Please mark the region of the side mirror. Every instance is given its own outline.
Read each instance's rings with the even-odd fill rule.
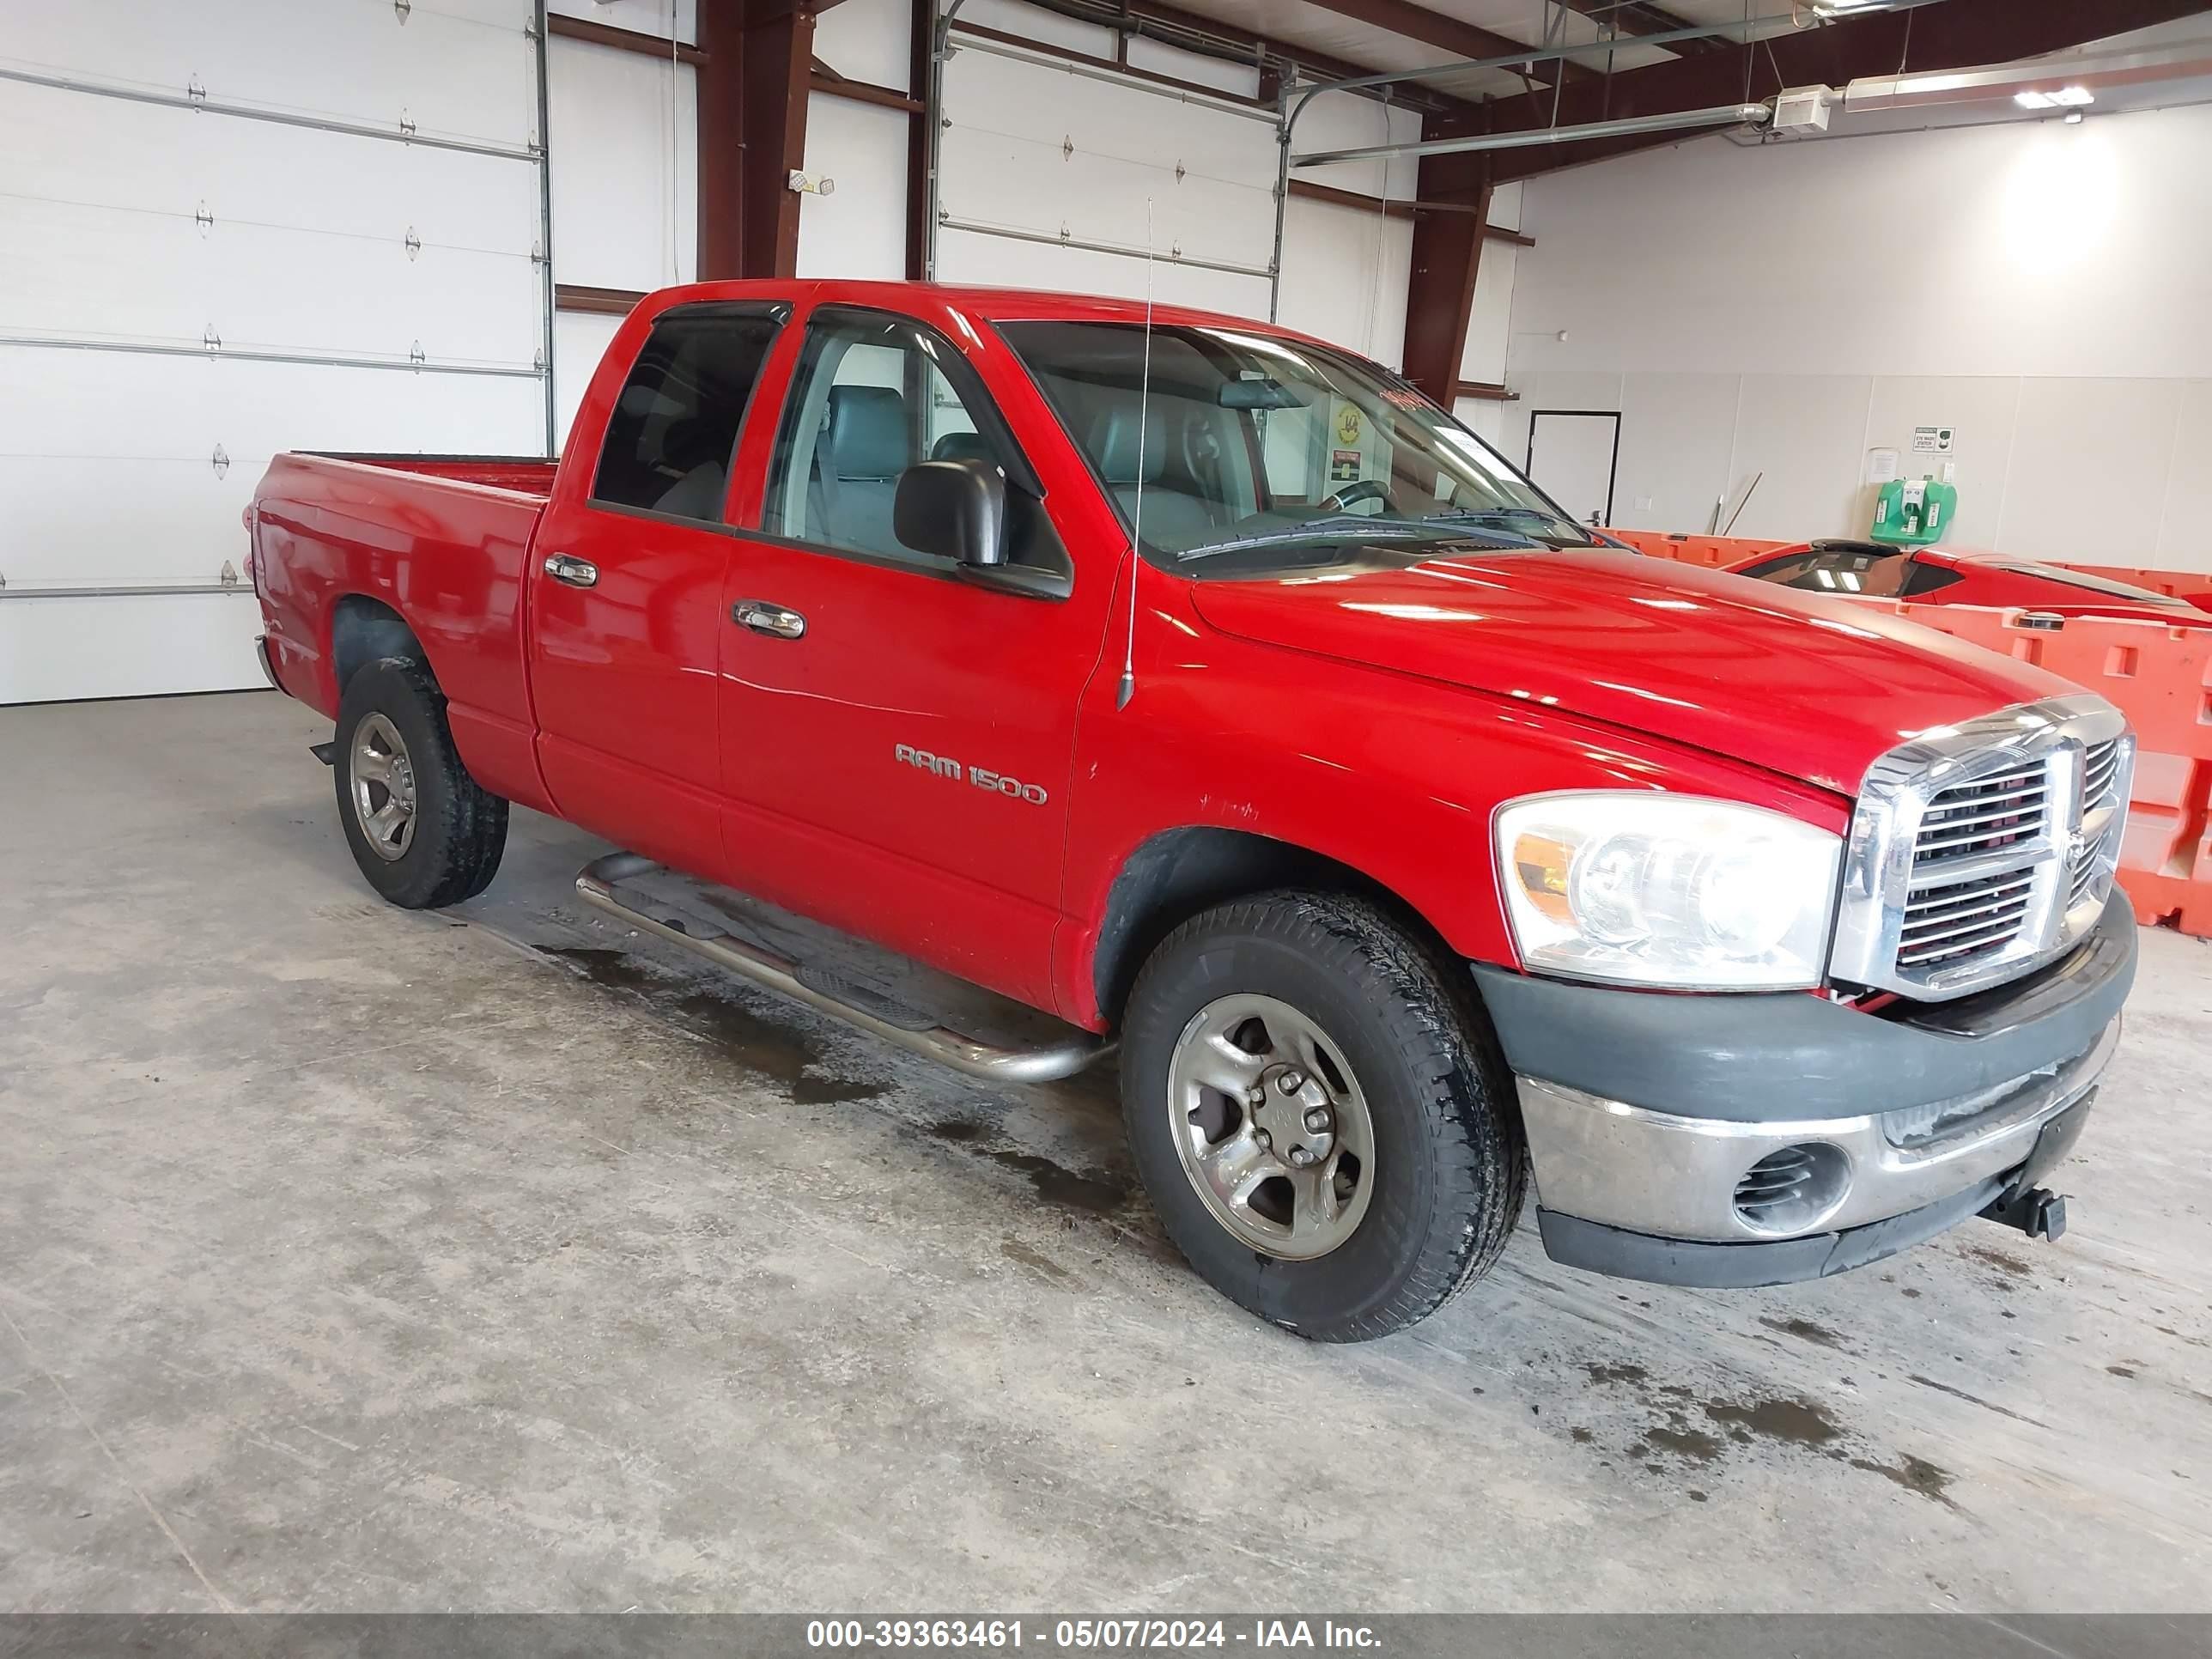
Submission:
[[[1002,567],[1006,562],[1006,483],[1001,470],[991,462],[972,459],[922,461],[908,468],[898,477],[893,505],[893,531],[898,540],[914,551],[949,558],[968,568]]]

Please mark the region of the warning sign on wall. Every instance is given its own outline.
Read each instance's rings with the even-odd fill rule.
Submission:
[[[1954,429],[1948,426],[1918,426],[1914,430],[1911,448],[1914,453],[1941,454],[1952,453],[1954,446]]]
[[[1342,483],[1358,482],[1362,475],[1363,453],[1355,449],[1337,449],[1333,451],[1328,475],[1331,483]]]

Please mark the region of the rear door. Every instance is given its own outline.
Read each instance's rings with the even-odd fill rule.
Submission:
[[[757,531],[740,542],[728,568],[720,660],[728,851],[741,885],[1014,996],[1049,1006],[1050,937],[1058,917],[1066,808],[1079,696],[1100,654],[1110,570],[1079,585],[1032,465],[977,368],[944,331],[887,312],[836,306],[811,314],[765,471]],[[988,459],[1007,474],[1012,561],[1037,573],[1037,592],[1022,596],[976,586],[950,562],[905,547],[892,527],[899,475],[919,461],[963,458]],[[970,337],[975,348],[1010,357],[995,337]]]
[[[738,438],[773,342],[789,310],[781,304],[707,302],[673,307],[653,317],[620,389],[604,412],[587,404],[573,435],[581,444],[600,441],[595,465],[565,466],[529,562],[532,681],[543,774],[562,815],[629,848],[699,874],[720,870],[719,673],[726,571],[734,545],[725,516]],[[629,330],[610,349],[625,350]]]

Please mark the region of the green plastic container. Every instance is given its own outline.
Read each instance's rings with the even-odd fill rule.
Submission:
[[[1876,541],[1894,545],[1917,546],[1936,544],[1948,531],[1957,514],[1957,491],[1955,486],[1928,477],[1917,480],[1894,480],[1881,487],[1869,534]]]

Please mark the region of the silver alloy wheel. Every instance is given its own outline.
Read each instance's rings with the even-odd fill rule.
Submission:
[[[1351,1238],[1366,1212],[1375,1178],[1373,1126],[1359,1084],[1334,1041],[1310,1018],[1274,997],[1244,993],[1209,1002],[1186,1024],[1170,1058],[1167,1094],[1171,1130],[1183,1169],[1208,1211],[1235,1237],[1257,1251],[1279,1259],[1301,1261],[1323,1256]]]
[[[350,792],[356,818],[366,841],[378,856],[388,861],[401,859],[410,847],[416,819],[417,785],[406,748],[392,720],[380,713],[370,713],[358,723],[349,758]]]

